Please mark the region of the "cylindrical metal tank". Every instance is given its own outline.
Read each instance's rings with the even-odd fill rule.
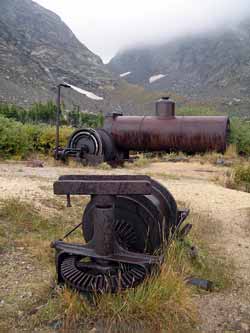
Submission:
[[[169,99],[169,97],[163,97],[157,101],[156,104],[156,116],[170,118],[175,116],[175,102]]]
[[[115,163],[129,158],[129,151],[135,151],[164,152],[181,151],[187,153],[202,153],[210,151],[214,151],[222,153],[226,150],[229,138],[230,124],[228,116],[175,116],[175,103],[166,97],[156,101],[156,116],[124,116],[116,113],[107,115],[105,118],[104,127],[96,130],[90,129],[79,129],[74,132],[70,138],[67,148],[59,152],[62,159],[64,160],[69,156],[76,156],[80,158],[98,162],[105,161]],[[98,157],[92,160],[92,156]]]
[[[228,117],[220,116],[212,117],[191,117],[179,116],[170,118],[160,117],[154,117],[118,116],[113,119],[110,133],[117,147],[123,150],[148,151],[181,151],[189,153],[193,153],[211,151],[224,152],[227,145],[227,139],[229,128],[229,121]]]

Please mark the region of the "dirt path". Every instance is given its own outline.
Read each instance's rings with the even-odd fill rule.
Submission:
[[[187,203],[193,212],[203,215],[209,215],[213,224],[210,229],[213,234],[213,242],[211,246],[217,253],[234,261],[236,268],[236,278],[232,289],[223,293],[214,293],[196,298],[202,321],[200,332],[250,332],[250,194],[227,189],[213,182],[221,177],[226,173],[226,168],[196,163],[155,163],[142,169],[118,169],[110,171],[96,170],[89,168],[82,169],[61,167],[47,167],[40,169],[32,169],[20,164],[0,164],[0,199],[12,196],[21,197],[26,199],[31,198],[36,205],[42,205],[42,199],[53,198],[52,183],[61,174],[104,174],[119,174],[132,173],[149,174],[160,180],[173,194],[178,201]]]
[[[245,193],[229,190],[210,183],[199,182],[182,181],[168,186],[177,200],[184,200],[189,203],[193,212],[208,214],[213,219],[209,219],[214,226],[213,244],[210,244],[216,252],[225,257],[233,260],[236,269],[235,274],[236,275],[232,290],[217,294],[213,293],[210,295],[200,297],[197,301],[202,319],[202,332],[250,332],[250,213],[250,195]],[[162,182],[167,185],[168,182]]]

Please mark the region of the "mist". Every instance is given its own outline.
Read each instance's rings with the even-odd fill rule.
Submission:
[[[148,44],[166,42],[174,38],[184,35],[226,29],[230,27],[250,15],[250,7],[249,0],[164,0],[128,0],[124,1],[114,0],[92,0],[88,1],[74,0],[35,0],[36,2],[58,14],[62,19],[71,29],[80,41],[84,44],[92,51],[100,56],[104,62],[108,62],[118,51],[131,47],[146,45]]]

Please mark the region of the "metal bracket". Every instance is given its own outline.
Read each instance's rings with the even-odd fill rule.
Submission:
[[[106,261],[134,264],[155,264],[160,265],[163,260],[163,256],[156,256],[131,252],[126,250],[119,245],[115,237],[114,227],[115,211],[115,195],[148,195],[152,192],[151,179],[146,176],[79,176],[66,176],[60,177],[58,181],[54,183],[54,193],[60,195],[95,195],[95,207],[93,215],[94,234],[92,240],[87,245],[77,244],[71,244],[60,241],[56,241],[52,243],[52,247],[59,251],[74,255],[79,255]]]

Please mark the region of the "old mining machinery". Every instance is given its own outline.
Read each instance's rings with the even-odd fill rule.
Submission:
[[[123,116],[122,114],[114,113],[106,116],[103,128],[95,129],[77,129],[71,136],[65,149],[58,147],[56,149],[56,158],[66,160],[70,155],[91,164],[96,164],[104,161],[110,164],[128,159],[130,151],[137,152],[173,152],[180,151],[188,153],[201,153],[209,151],[214,151],[222,153],[226,150],[230,126],[228,116],[175,116],[175,103],[168,98],[162,98],[156,102],[156,116]]]
[[[91,199],[84,211],[82,221],[72,231],[78,227],[82,227],[83,235],[85,241],[79,244],[67,243],[62,240],[54,241],[51,246],[56,250],[56,262],[58,282],[66,285],[81,292],[96,293],[109,292],[113,293],[135,287],[144,281],[146,277],[157,271],[163,261],[166,248],[177,233],[185,233],[191,228],[188,224],[180,230],[182,224],[188,214],[188,210],[179,211],[173,197],[168,190],[156,181],[147,176],[94,176],[75,175],[60,177],[58,181],[54,183],[54,193],[58,195],[67,195],[69,205],[70,195],[90,195]]]

